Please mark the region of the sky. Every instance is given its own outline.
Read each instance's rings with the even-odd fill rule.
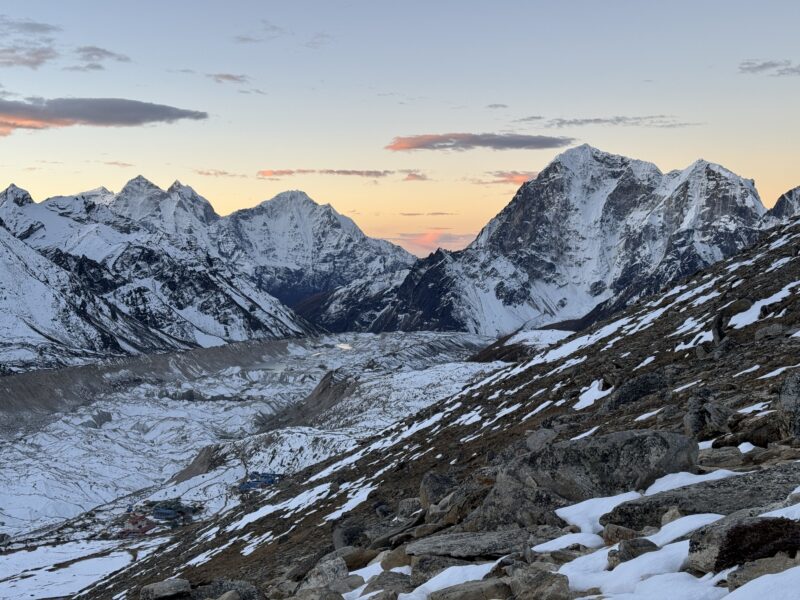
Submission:
[[[783,192],[799,185],[800,93],[800,2],[719,0],[623,1],[340,1],[185,1],[3,0],[0,16],[0,188],[13,182],[39,199],[103,186],[116,191],[138,173],[165,188],[177,179],[206,196],[220,214],[251,206],[288,189],[300,189],[355,220],[368,235],[389,239],[422,256],[440,247],[462,248],[513,196],[517,188],[567,148],[582,143],[655,163],[664,171],[685,167],[702,157],[755,181],[765,206],[771,206]]]

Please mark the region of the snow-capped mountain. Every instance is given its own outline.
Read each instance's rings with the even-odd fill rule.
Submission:
[[[0,194],[0,218],[19,243],[40,254],[32,272],[54,270],[71,285],[73,302],[56,302],[62,312],[87,311],[70,317],[77,322],[102,320],[99,306],[113,318],[125,318],[132,330],[105,337],[105,344],[88,344],[78,335],[68,354],[86,355],[95,352],[134,353],[215,345],[255,338],[279,338],[312,332],[317,329],[271,294],[279,294],[285,302],[297,303],[360,278],[381,277],[411,265],[413,256],[386,241],[369,239],[355,224],[326,205],[318,205],[301,192],[288,192],[254,207],[220,218],[209,202],[189,187],[176,182],[165,191],[140,176],[127,183],[117,195],[102,187],[73,196],[57,196],[35,204],[28,193],[13,185]],[[36,352],[21,361],[0,352],[12,369],[70,363],[65,353],[64,361],[35,359]],[[5,307],[10,320],[21,310],[12,303]],[[17,344],[6,344],[13,355]],[[56,281],[42,272],[41,278]]]
[[[237,211],[216,223],[212,230],[220,256],[232,263],[243,265],[259,282],[260,287],[293,307],[318,294],[332,291],[359,279],[378,277],[410,267],[415,258],[402,248],[386,241],[367,237],[352,220],[338,213],[329,205],[319,205],[301,191],[287,191],[252,208]]]
[[[718,165],[700,159],[685,169],[662,173],[654,164],[606,153],[584,144],[561,154],[533,180],[523,185],[508,206],[485,226],[473,243],[461,252],[439,251],[417,262],[400,284],[365,297],[356,283],[327,299],[318,322],[335,325],[343,309],[373,316],[367,328],[373,331],[431,329],[464,330],[490,335],[503,335],[524,326],[533,327],[582,318],[591,312],[595,319],[750,246],[760,237],[766,211],[752,182]],[[795,212],[791,197],[783,201],[786,214]]]
[[[138,177],[117,196],[101,189],[75,196],[51,198],[37,205],[24,190],[12,186],[0,195],[0,216],[8,230],[16,236],[15,244],[36,257],[28,269],[33,277],[52,282],[59,299],[47,305],[48,314],[70,314],[69,319],[88,323],[104,332],[98,342],[88,343],[86,337],[67,334],[56,339],[67,339],[61,360],[55,350],[47,361],[38,356],[37,345],[21,359],[15,355],[17,344],[4,337],[1,354],[8,368],[19,369],[69,363],[68,356],[96,353],[126,354],[205,346],[260,337],[275,338],[303,334],[315,329],[276,299],[259,288],[250,276],[228,266],[205,251],[185,242],[188,238],[166,232],[171,225],[178,229],[187,212],[182,206],[168,212],[168,203],[162,209],[165,224],[162,228],[155,219],[148,223],[148,203],[158,191]],[[26,308],[7,296],[7,320],[13,323]],[[151,193],[142,195],[142,207],[130,195],[134,186]],[[10,288],[17,289],[18,278],[4,278]],[[127,209],[137,221],[115,211]],[[181,188],[170,196],[185,192]],[[61,279],[48,275],[57,272]]]

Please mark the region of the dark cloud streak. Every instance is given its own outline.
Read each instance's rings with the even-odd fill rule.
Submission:
[[[139,126],[152,123],[171,123],[184,119],[197,120],[208,119],[208,113],[199,111],[188,110],[165,105],[118,98],[60,98],[52,99],[30,98],[23,101],[0,100],[0,136],[8,135],[17,129],[44,129],[79,125],[108,127],[127,126]]]
[[[521,149],[547,149],[564,147],[574,142],[574,138],[508,133],[447,133],[445,134],[426,134],[396,137],[384,148],[393,151],[434,150],[455,150],[460,151],[478,148],[488,148],[496,150]]]

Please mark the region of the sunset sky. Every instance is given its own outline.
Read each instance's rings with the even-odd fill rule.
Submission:
[[[517,187],[565,148],[581,143],[654,162],[663,170],[682,168],[701,156],[755,180],[765,205],[771,206],[782,192],[799,185],[800,95],[800,1],[780,1],[501,1],[309,2],[140,0],[135,2],[4,0],[0,10],[0,163],[3,187],[12,181],[39,199],[104,186],[116,191],[138,173],[165,187],[178,178],[209,199],[221,215],[257,203],[287,189],[297,189],[353,218],[369,235],[390,239],[421,255],[437,248],[462,248],[511,198]]]

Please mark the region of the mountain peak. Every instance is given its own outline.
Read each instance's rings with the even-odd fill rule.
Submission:
[[[321,206],[308,196],[304,191],[298,190],[287,190],[276,195],[271,199],[265,202],[274,202],[280,204],[294,204],[314,206]]]
[[[142,175],[138,175],[127,182],[119,194],[123,194],[127,191],[153,190],[164,191]]]
[[[11,183],[4,191],[0,192],[0,204],[4,204],[6,201],[10,201],[18,206],[22,206],[33,203],[33,200],[29,193],[25,190],[16,186],[15,184]]]

